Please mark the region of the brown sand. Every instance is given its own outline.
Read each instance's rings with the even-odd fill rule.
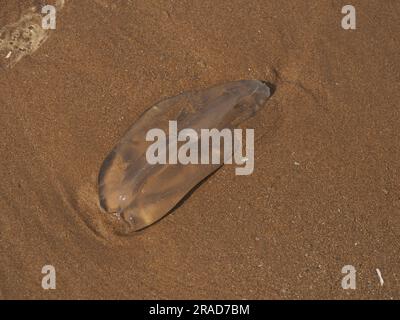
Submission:
[[[74,0],[67,2],[57,21],[57,29],[42,47],[9,70],[0,71],[0,124],[1,179],[0,188],[0,297],[5,299],[20,298],[240,298],[254,299],[277,298],[400,298],[400,139],[399,112],[400,84],[399,25],[400,5],[398,1],[351,1],[357,10],[357,31],[346,31],[341,28],[341,9],[348,1],[257,1],[221,0],[183,1]],[[224,167],[209,179],[175,212],[147,230],[129,237],[121,237],[113,233],[108,217],[99,211],[96,187],[97,174],[103,159],[140,113],[157,101],[185,90],[200,88],[238,79],[262,79],[276,83],[277,90],[264,109],[248,122],[248,127],[256,127],[255,172],[249,177],[235,176],[233,167]],[[0,0],[0,26],[13,21],[30,1]],[[346,291],[341,288],[341,269],[348,263],[357,268],[357,289]],[[41,289],[42,265],[53,264],[57,272],[57,290]],[[382,272],[384,285],[380,286],[376,268]]]

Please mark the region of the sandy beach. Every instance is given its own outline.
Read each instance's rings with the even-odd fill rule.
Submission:
[[[351,3],[357,10],[357,30],[343,30],[341,9],[348,1],[181,0],[67,0],[57,16],[57,26],[39,48],[8,68],[4,55],[0,59],[0,109],[0,299],[400,299],[400,45],[400,1],[355,0]],[[100,211],[97,187],[99,169],[105,157],[142,112],[160,100],[183,92],[241,79],[257,79],[272,82],[277,89],[263,109],[245,123],[246,128],[255,128],[255,172],[248,176],[236,176],[233,166],[224,166],[209,178],[179,207],[159,222],[144,230],[124,237],[117,233],[113,216]],[[0,27],[15,23],[29,6],[41,6],[45,1],[0,0]],[[54,290],[44,290],[41,285],[43,265],[55,266],[58,287]],[[352,265],[357,271],[357,289],[345,291],[341,285],[344,265]],[[382,286],[377,270],[384,281]]]

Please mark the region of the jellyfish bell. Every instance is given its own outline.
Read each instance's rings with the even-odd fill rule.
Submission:
[[[201,140],[200,131],[206,129],[213,130],[233,129],[247,119],[253,116],[266,102],[271,95],[271,88],[267,83],[256,80],[242,80],[224,84],[206,89],[186,92],[174,97],[163,100],[147,110],[141,116],[126,133],[105,159],[100,169],[98,181],[100,206],[105,212],[114,213],[118,211],[127,227],[127,233],[143,229],[164,217],[197,185],[223,165],[225,163],[184,163],[177,161],[158,163],[150,163],[145,155],[153,142],[146,139],[147,133],[154,128],[169,132],[171,121],[175,121],[180,129],[185,128],[197,133]],[[163,155],[169,155],[169,161],[171,151],[178,152],[180,142],[167,136],[156,151]],[[174,128],[174,134],[178,136],[178,128]],[[200,141],[193,139],[196,143]]]

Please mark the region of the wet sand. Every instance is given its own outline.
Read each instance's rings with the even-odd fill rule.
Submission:
[[[37,51],[18,62],[12,69],[0,70],[0,174],[0,299],[79,299],[83,298],[170,299],[305,299],[393,299],[400,299],[400,120],[399,109],[400,87],[399,24],[400,4],[396,1],[353,1],[357,14],[357,30],[347,31],[341,28],[341,9],[346,1],[142,1],[69,1],[57,18],[57,28]],[[274,83],[277,89],[267,106],[245,124],[255,130],[255,172],[250,176],[235,176],[234,166],[225,166],[205,182],[175,211],[154,226],[132,236],[115,235],[112,218],[99,210],[97,191],[97,174],[103,159],[143,111],[159,100],[182,92],[240,79],[261,79]],[[36,1],[0,0],[0,27],[16,20],[23,9]],[[342,267],[349,264],[357,269],[357,290],[341,289]],[[41,268],[48,263],[56,268],[57,290],[43,290]],[[376,268],[381,271],[385,285],[380,285]]]

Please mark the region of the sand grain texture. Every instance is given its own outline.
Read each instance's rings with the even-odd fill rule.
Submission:
[[[306,298],[400,298],[400,178],[399,121],[400,75],[398,1],[352,1],[357,10],[357,31],[345,31],[340,27],[342,1],[133,1],[71,1],[67,2],[57,21],[57,28],[37,51],[19,61],[12,69],[0,70],[0,174],[0,292],[3,299],[22,298],[67,299],[86,298],[245,298],[249,299]],[[276,83],[277,90],[264,109],[246,123],[249,128],[256,128],[255,171],[249,178],[235,176],[233,167],[225,166],[199,187],[193,195],[172,214],[147,230],[130,237],[114,235],[111,219],[99,211],[96,181],[101,161],[142,112],[157,101],[181,92],[239,79],[262,79]],[[0,26],[16,20],[30,1],[0,0]],[[341,268],[348,263],[357,268],[357,291],[344,291],[341,287]],[[57,290],[41,289],[41,270],[44,264],[53,264],[57,272]],[[385,285],[380,286],[376,268],[381,271]]]

